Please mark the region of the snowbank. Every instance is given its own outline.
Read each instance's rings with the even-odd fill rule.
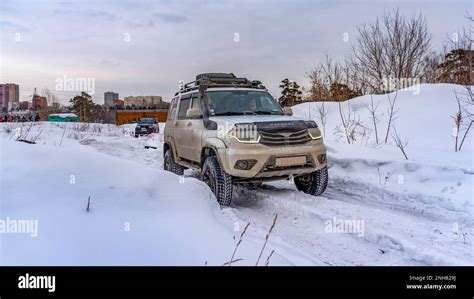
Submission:
[[[474,178],[474,130],[468,135],[460,152],[454,152],[455,140],[453,136],[454,122],[453,117],[457,111],[457,104],[454,91],[463,92],[463,86],[449,84],[421,84],[415,91],[403,90],[386,95],[373,95],[374,106],[379,105],[377,110],[379,145],[376,140],[373,122],[368,108],[371,104],[371,96],[367,95],[355,98],[341,104],[342,110],[347,120],[349,108],[355,121],[359,121],[362,126],[358,128],[353,144],[349,144],[342,132],[342,125],[338,103],[328,102],[324,104],[327,111],[327,120],[324,139],[328,147],[329,159],[333,175],[352,176],[362,181],[374,183],[396,191],[410,192],[446,197],[459,208],[473,210]],[[393,124],[402,139],[408,141],[406,151],[409,160],[405,160],[402,153],[396,146],[390,133],[386,144],[384,141],[388,124],[389,96],[392,100],[396,97],[396,117]],[[293,107],[295,116],[315,120],[323,131],[322,123],[318,109],[322,103],[305,103]]]
[[[214,197],[203,183],[193,178],[182,178],[162,170],[98,152],[95,148],[83,145],[103,139],[120,138],[136,142],[122,127],[102,125],[91,125],[86,128],[79,124],[54,124],[46,122],[32,127],[30,135],[35,136],[41,130],[40,138],[35,145],[14,141],[15,128],[10,134],[1,133],[1,199],[0,220],[36,220],[38,227],[37,236],[26,233],[0,233],[0,265],[205,265],[221,265],[229,260],[241,231],[234,231],[234,224],[224,217]],[[235,265],[253,265],[257,258],[263,241],[247,235],[234,258],[244,259]],[[274,265],[288,265],[294,262],[278,254],[278,249],[270,263]],[[299,257],[285,249],[283,255]],[[271,246],[264,252],[264,258],[270,254]],[[89,195],[90,199],[90,211],[86,211]],[[298,263],[305,263],[303,258],[298,258]],[[2,124],[3,130],[9,124]]]

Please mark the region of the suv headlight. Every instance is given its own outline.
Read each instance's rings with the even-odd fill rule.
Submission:
[[[238,142],[245,143],[259,143],[261,137],[255,125],[251,123],[247,124],[236,124],[227,134],[227,136],[231,137],[238,141]]]
[[[310,136],[313,140],[317,140],[322,138],[320,129],[319,129],[317,124],[313,121],[306,121],[307,129],[308,127],[308,132]]]

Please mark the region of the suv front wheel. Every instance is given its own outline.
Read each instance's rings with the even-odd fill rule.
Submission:
[[[165,170],[169,171],[178,175],[183,175],[184,173],[184,167],[180,165],[179,165],[175,162],[173,157],[173,153],[171,149],[170,149],[168,150],[167,150],[164,156],[164,163],[163,161],[164,166],[164,170]]]
[[[216,197],[219,204],[223,206],[229,206],[231,202],[232,198],[232,176],[229,175],[222,170],[216,157],[214,156],[208,156],[203,164],[201,175],[201,180],[207,184]]]
[[[303,176],[295,177],[294,180],[296,186],[298,190],[303,192],[309,194],[317,196],[322,194],[326,189],[328,182],[328,171],[326,165],[324,168]]]

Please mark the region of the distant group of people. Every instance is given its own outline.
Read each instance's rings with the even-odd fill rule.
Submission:
[[[38,114],[28,115],[8,114],[0,114],[0,122],[22,122],[35,121],[39,121],[40,119],[39,115]]]

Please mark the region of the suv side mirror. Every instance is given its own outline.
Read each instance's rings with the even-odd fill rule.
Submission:
[[[292,108],[290,107],[284,107],[284,113],[287,115],[292,116],[293,114]]]
[[[202,118],[203,115],[200,109],[194,108],[190,108],[192,109],[188,109],[186,113],[186,118],[194,118],[194,119],[198,118]]]

